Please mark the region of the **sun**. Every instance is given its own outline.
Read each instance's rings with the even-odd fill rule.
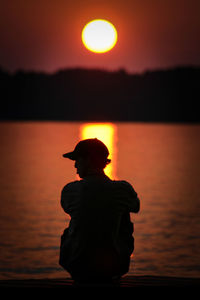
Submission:
[[[91,21],[85,25],[82,31],[82,41],[85,47],[89,50],[93,52],[100,53],[104,53],[112,49],[115,45],[117,41],[117,31],[113,24],[110,22],[106,20],[102,19],[96,19]]]

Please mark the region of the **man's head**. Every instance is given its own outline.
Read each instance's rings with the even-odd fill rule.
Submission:
[[[75,168],[77,168],[77,172],[81,178],[85,177],[89,174],[93,174],[98,173],[103,171],[107,164],[109,164],[111,160],[107,158],[109,154],[108,148],[107,148],[105,144],[96,138],[92,139],[88,139],[80,141],[76,146],[74,150],[74,151],[63,154],[63,157],[68,158],[75,161]]]

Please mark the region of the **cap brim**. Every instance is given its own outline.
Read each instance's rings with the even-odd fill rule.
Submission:
[[[72,160],[76,160],[76,157],[74,152],[71,152],[63,154],[64,159],[65,158],[68,158]]]

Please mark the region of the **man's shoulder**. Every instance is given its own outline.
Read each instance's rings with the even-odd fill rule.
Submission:
[[[115,180],[117,181],[112,181],[114,182],[114,186],[117,187],[115,188],[124,192],[127,192],[129,195],[131,192],[132,196],[133,194],[136,195],[137,195],[137,194],[132,185],[132,183],[131,185],[128,181],[124,180]]]
[[[75,190],[80,187],[80,186],[82,182],[82,180],[75,180],[77,181],[73,181],[68,183],[63,187],[63,191],[65,192],[67,191],[71,191]]]
[[[124,180],[111,180],[109,183],[109,187],[110,185],[111,184],[115,191],[116,190],[121,190],[129,192],[134,190],[133,187],[128,181]],[[74,192],[82,189],[82,187],[86,182],[83,181],[85,180],[77,180],[68,183],[64,186],[62,191],[65,193],[68,192]],[[93,187],[96,183],[92,182]]]
[[[132,186],[128,181],[124,180],[113,180],[114,185],[118,186],[119,187],[128,189],[133,188]]]

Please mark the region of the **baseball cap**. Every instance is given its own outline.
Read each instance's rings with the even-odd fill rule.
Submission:
[[[68,158],[72,160],[76,160],[79,157],[90,157],[90,156],[99,158],[106,159],[107,162],[110,162],[111,160],[107,158],[109,154],[108,148],[106,146],[103,142],[96,138],[90,138],[92,139],[88,139],[82,140],[78,143],[73,151],[63,154],[64,159],[65,158]]]

